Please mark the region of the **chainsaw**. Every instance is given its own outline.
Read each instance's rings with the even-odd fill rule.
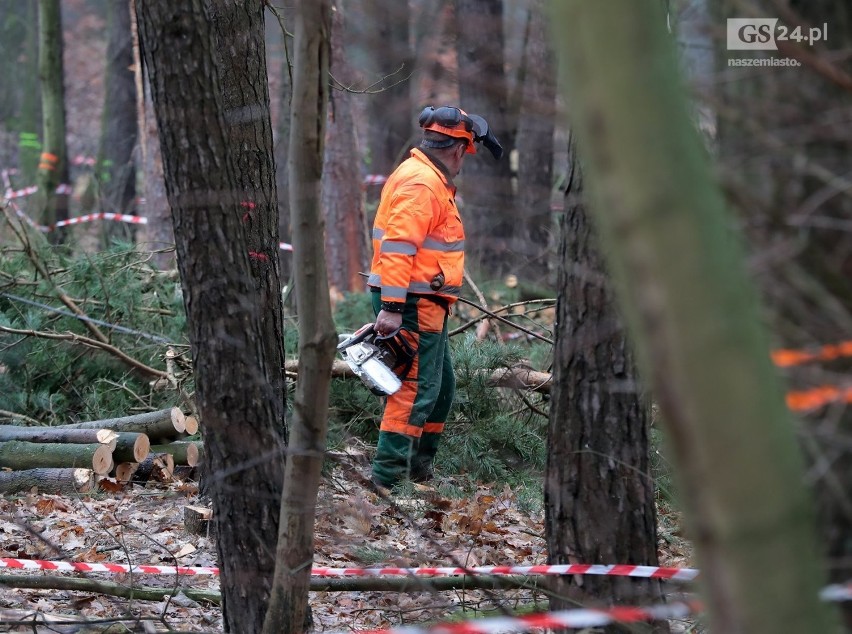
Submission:
[[[337,349],[358,378],[376,395],[387,396],[394,394],[399,390],[412,365],[416,351],[403,333],[407,333],[411,337],[411,332],[401,328],[389,335],[382,336],[375,332],[374,324],[367,323],[351,335],[347,336],[338,344]]]

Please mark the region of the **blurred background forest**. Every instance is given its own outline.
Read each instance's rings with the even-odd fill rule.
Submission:
[[[172,227],[150,89],[140,67],[135,20],[128,3],[105,0],[0,0],[0,163],[5,214],[0,229],[0,393],[0,422],[55,424],[145,411],[171,405],[180,391],[192,392],[185,313],[176,278]],[[747,253],[748,272],[760,291],[761,311],[807,462],[806,482],[816,493],[833,579],[845,580],[852,565],[852,173],[852,11],[846,3],[829,0],[671,0],[663,3],[690,97],[691,112]],[[426,105],[453,104],[486,117],[510,156],[498,164],[484,153],[468,158],[457,183],[467,237],[468,284],[462,295],[505,313],[545,338],[554,338],[556,296],[570,300],[565,274],[584,264],[566,222],[566,190],[577,166],[568,124],[572,113],[563,99],[543,0],[340,0],[333,20],[331,78],[322,192],[328,279],[338,332],[349,332],[372,318],[360,274],[368,268],[368,231],[384,180],[420,137],[415,115]],[[488,393],[479,371],[520,364],[542,372],[554,370],[551,345],[502,325],[476,329],[479,312],[461,307],[453,327],[477,337],[454,337],[461,378],[456,430],[441,458],[445,470],[487,480],[540,481],[545,463],[550,396],[536,391]],[[287,166],[290,118],[291,10],[274,2],[267,8],[264,38],[276,179],[287,359],[296,349],[293,272]],[[740,52],[726,50],[726,18],[776,16],[789,26],[827,25],[827,41],[812,44],[787,42],[777,54],[797,60],[793,66],[741,67],[727,63]],[[380,405],[358,384],[343,381],[332,388],[331,445],[374,437]],[[107,339],[137,361],[137,365],[31,333],[92,333],[92,325],[110,327]],[[652,458],[657,487],[669,495],[670,470],[661,448]],[[96,213],[123,214],[126,218],[94,218],[60,227],[55,224]],[[97,322],[74,319],[78,309]]]

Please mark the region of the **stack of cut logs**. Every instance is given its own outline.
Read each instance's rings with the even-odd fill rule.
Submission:
[[[60,493],[87,492],[99,488],[110,490],[121,488],[129,482],[146,483],[149,479],[162,480],[172,479],[176,466],[193,468],[199,465],[203,444],[199,441],[184,440],[198,432],[198,422],[194,416],[186,416],[178,407],[133,416],[48,427],[26,427],[0,424],[0,494],[12,494],[36,490],[43,493]]]

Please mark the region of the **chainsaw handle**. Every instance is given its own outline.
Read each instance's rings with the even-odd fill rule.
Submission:
[[[363,341],[375,333],[374,324],[372,323],[367,323],[351,335],[337,345],[337,349],[341,351],[348,347],[355,345]]]

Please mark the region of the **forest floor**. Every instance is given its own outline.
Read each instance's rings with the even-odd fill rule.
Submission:
[[[441,566],[529,565],[545,563],[543,513],[522,502],[511,488],[485,486],[465,498],[447,498],[430,491],[419,491],[390,503],[363,487],[338,466],[326,477],[318,498],[315,566],[339,568]],[[187,504],[198,504],[197,486],[191,482],[152,483],[120,493],[103,493],[78,498],[35,494],[0,500],[0,557],[74,561],[199,566],[217,566],[215,545],[210,538],[186,533],[182,511]],[[4,587],[0,592],[0,631],[81,631],[79,623],[45,626],[13,625],[11,617],[26,611],[53,616],[70,615],[91,622],[85,631],[105,631],[110,619],[121,619],[132,628],[114,627],[109,631],[222,631],[221,610],[215,605],[197,603],[181,595],[168,601],[132,601],[87,592]],[[449,618],[459,620],[495,614],[495,601],[512,610],[547,611],[545,594],[529,590],[459,591],[405,593],[383,591],[311,592],[315,631],[339,631],[387,627]],[[661,508],[659,516],[660,566],[689,567],[692,549],[679,535],[677,514]],[[88,573],[89,578],[148,587],[218,589],[218,577],[149,575],[112,575]],[[672,623],[673,631],[694,631],[692,623]],[[0,570],[2,574],[34,574],[30,571]],[[127,617],[152,620],[133,626]]]

